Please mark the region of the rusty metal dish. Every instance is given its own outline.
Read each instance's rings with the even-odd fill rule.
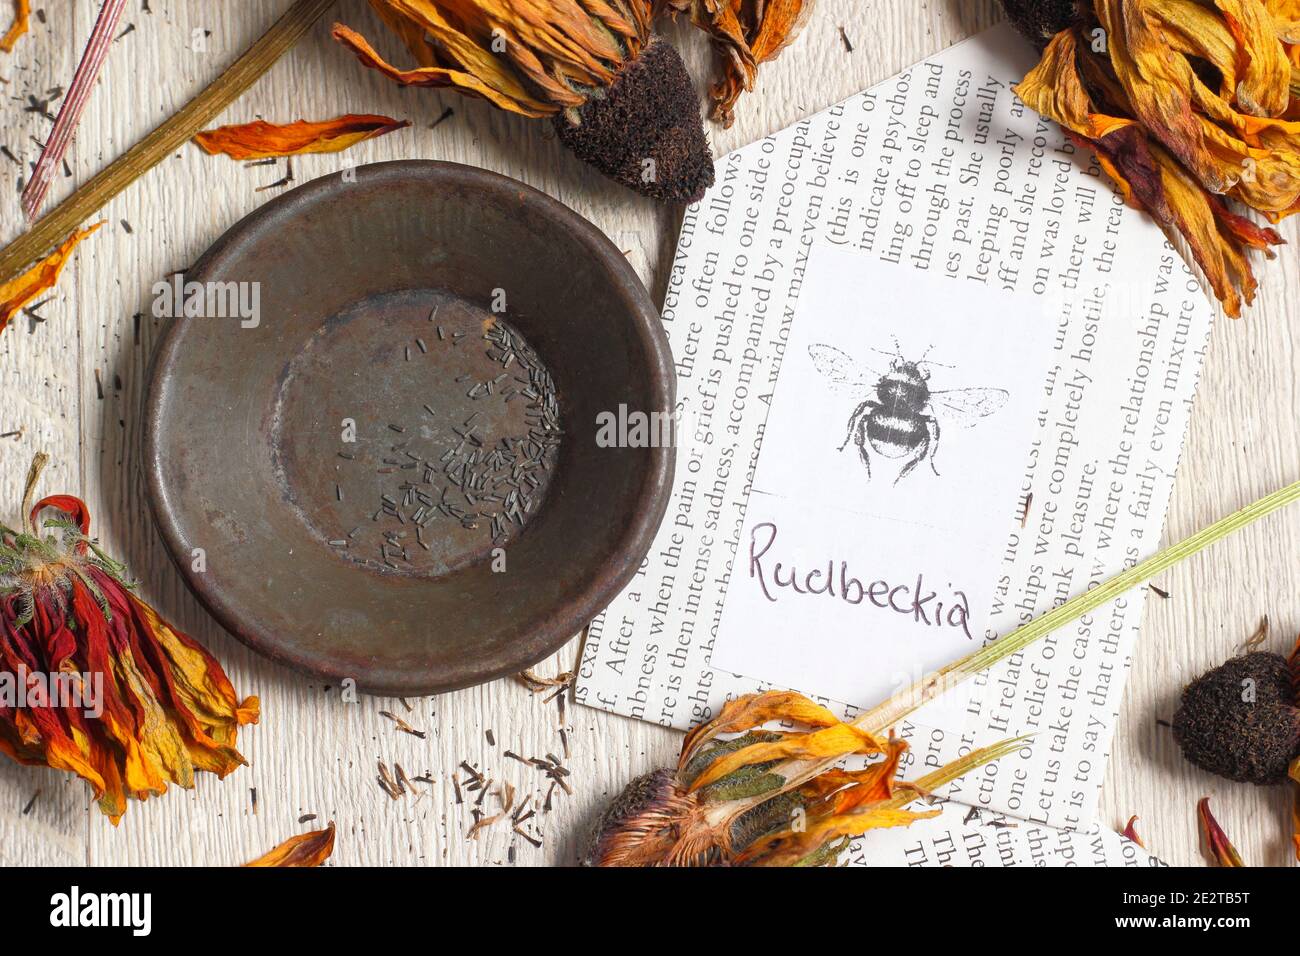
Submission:
[[[186,283],[256,283],[260,323],[213,316],[173,320],[156,354],[147,397],[146,464],[153,509],[171,556],[196,595],[222,625],[253,648],[290,667],[374,693],[416,696],[452,690],[517,672],[556,651],[627,585],[648,550],[666,509],[674,462],[672,447],[600,447],[597,415],[624,408],[669,416],[673,406],[673,362],[657,311],[621,252],[589,222],[540,192],[496,174],[454,164],[410,161],[373,165],[313,181],[268,203],[228,231],[185,276]],[[496,319],[528,341],[553,378],[563,436],[534,486],[526,521],[518,504],[504,544],[466,518],[431,523],[419,543],[401,538],[409,560],[380,558],[380,548],[352,548],[348,534],[373,523],[376,506],[401,480],[406,448],[390,451],[408,433],[427,443],[481,408],[464,389],[496,371],[481,335]],[[496,392],[485,418],[496,429],[528,428],[518,409]],[[349,419],[355,426],[356,445],[344,442]]]

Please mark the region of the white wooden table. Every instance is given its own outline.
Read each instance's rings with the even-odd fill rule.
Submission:
[[[91,808],[86,785],[67,775],[0,762],[0,862],[7,864],[237,864],[317,822],[337,821],[337,865],[568,863],[590,818],[630,777],[673,760],[680,738],[674,732],[571,705],[566,710],[573,794],[554,793],[551,808],[523,824],[540,848],[512,834],[506,821],[467,841],[472,805],[456,803],[451,776],[464,760],[540,805],[547,787],[541,774],[503,755],[560,753],[557,705],[509,680],[427,700],[342,702],[337,691],[261,660],[208,620],[169,563],[149,517],[140,462],[142,389],[159,326],[150,313],[152,283],[193,261],[225,229],[279,190],[256,190],[285,176],[285,165],[248,168],[189,146],[167,160],[105,209],[106,226],[86,243],[35,323],[24,315],[0,337],[0,433],[22,432],[0,440],[0,508],[16,520],[23,476],[35,450],[54,456],[43,489],[84,496],[106,547],[131,566],[147,599],[213,650],[240,691],[262,697],[263,720],[240,736],[250,767],[132,807],[116,829]],[[1194,803],[1205,794],[1249,864],[1289,863],[1288,791],[1226,784],[1183,763],[1166,726],[1184,682],[1233,653],[1266,612],[1274,623],[1273,648],[1285,650],[1300,624],[1300,510],[1292,508],[1187,563],[1158,583],[1171,597],[1151,600],[1110,763],[1100,818],[1118,829],[1135,812],[1148,848],[1170,863],[1199,865]],[[592,220],[626,250],[656,299],[662,296],[679,217],[602,180],[564,150],[546,124],[527,121],[454,96],[399,89],[361,68],[329,39],[329,16],[225,115],[221,121],[321,119],[351,111],[409,117],[414,126],[343,155],[293,159],[298,184],[350,164],[399,158],[442,158],[494,169],[545,190]],[[1261,294],[1245,319],[1216,326],[1166,535],[1171,540],[1300,476],[1296,324],[1300,272],[1291,246],[1260,267]],[[60,199],[201,89],[287,7],[287,0],[152,0],[131,6],[69,157],[72,177],[57,180],[50,199]],[[762,72],[757,92],[742,98],[732,130],[710,129],[716,155],[775,131],[995,22],[995,3],[957,0],[823,0],[800,41]],[[22,169],[0,156],[0,241],[21,231],[16,180],[28,171],[51,124],[27,99],[69,82],[99,4],[36,0],[43,12],[12,56],[0,57],[1,141],[22,161]],[[415,795],[393,800],[376,783],[377,761],[434,778]],[[710,54],[702,36],[673,30],[702,89]],[[363,0],[339,0],[334,16],[371,34],[380,32]],[[539,669],[551,673],[575,665],[577,641]],[[385,709],[428,735],[424,740],[397,730]],[[431,129],[448,105],[455,115]],[[1296,242],[1294,220],[1282,232]]]

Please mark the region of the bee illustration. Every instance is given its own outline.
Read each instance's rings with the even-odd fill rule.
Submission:
[[[817,370],[839,389],[864,397],[852,413],[841,451],[853,440],[868,474],[872,475],[869,448],[885,458],[907,458],[895,481],[895,485],[927,458],[936,476],[935,456],[940,440],[941,422],[967,428],[1002,409],[1009,397],[1008,391],[995,388],[973,388],[949,390],[932,390],[929,384],[931,367],[952,368],[926,360],[929,350],[916,362],[904,358],[896,340],[894,353],[880,352],[890,359],[888,371],[881,373],[861,365],[842,350],[826,344],[809,345],[809,354]]]

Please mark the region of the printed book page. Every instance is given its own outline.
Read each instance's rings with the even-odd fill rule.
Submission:
[[[915,823],[908,827],[874,831],[853,842],[846,857],[849,866],[944,867],[1163,867],[1167,865],[1118,832],[1096,825],[1086,830],[1067,830],[1021,822],[1006,816],[948,802],[940,816]]]
[[[833,404],[809,354],[795,355],[797,342],[832,345],[852,354],[836,337],[835,309],[804,311],[803,299],[837,295],[816,268],[822,253],[867,276],[893,275],[886,292],[856,291],[842,305],[899,329],[935,283],[948,283],[954,297],[1006,296],[1010,304],[985,349],[1016,348],[1025,325],[1020,302],[1048,327],[1046,363],[1025,365],[1016,387],[1037,392],[1012,491],[953,485],[954,502],[967,494],[992,521],[994,553],[983,573],[989,613],[971,624],[975,640],[993,640],[1156,551],[1213,314],[1198,282],[1153,222],[1118,198],[1091,156],[1019,102],[1010,88],[1035,61],[1032,49],[1005,25],[969,39],[836,106],[721,159],[714,189],[686,213],[663,310],[678,376],[678,464],[673,495],[663,526],[636,579],[588,629],[576,694],[583,704],[682,729],[710,718],[730,696],[801,683],[776,667],[743,677],[712,663],[729,591],[749,571],[745,522],[773,407],[818,408],[847,428],[856,406]],[[970,684],[957,701],[938,700],[895,728],[911,745],[902,770],[905,779],[1011,735],[1034,734],[1032,745],[953,784],[944,795],[970,806],[1057,828],[1091,828],[1145,595],[1140,588],[1053,634]],[[818,660],[818,673],[861,668],[862,694],[850,678],[832,687],[797,687],[849,715],[873,697],[881,675],[867,663]],[[866,448],[890,483],[909,459],[881,455],[867,424]],[[785,394],[782,368],[803,362],[801,393]],[[961,359],[934,351],[934,382]],[[952,381],[952,388],[1008,388],[1001,381]],[[946,475],[944,430],[933,464]],[[786,639],[797,642],[818,624],[810,619]],[[900,337],[899,352],[929,346]],[[905,483],[931,466],[924,454]],[[963,437],[975,438],[994,421],[987,418]],[[839,465],[853,466],[852,442]]]

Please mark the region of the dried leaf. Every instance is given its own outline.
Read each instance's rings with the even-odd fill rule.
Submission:
[[[1145,850],[1145,845],[1136,830],[1136,824],[1139,818],[1136,814],[1130,817],[1126,826],[1122,832],[1123,836]]]
[[[319,122],[298,121],[279,126],[259,120],[247,124],[223,126],[195,134],[194,141],[208,154],[224,154],[236,160],[251,160],[311,153],[337,153],[365,140],[372,139],[409,126],[409,121],[393,119],[382,115],[351,114]]]
[[[321,866],[331,855],[334,847],[335,833],[335,824],[331,821],[327,828],[291,837],[264,855],[243,865],[247,867],[305,868]]]
[[[11,53],[19,39],[28,32],[30,16],[30,0],[13,0],[14,12],[14,18],[10,27],[0,40],[0,51]]]
[[[74,248],[86,237],[95,231],[103,224],[103,220],[73,233],[55,250],[24,273],[5,283],[0,285],[0,333],[22,308],[56,283]]]
[[[1205,797],[1198,802],[1198,814],[1201,832],[1205,843],[1205,848],[1212,862],[1221,867],[1244,867],[1245,865],[1239,854],[1213,816],[1209,807],[1209,798]]]

